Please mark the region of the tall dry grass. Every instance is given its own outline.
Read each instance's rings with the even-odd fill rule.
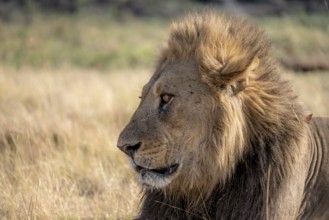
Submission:
[[[304,73],[288,72],[287,74],[283,74],[287,79],[291,80],[292,85],[296,92],[302,102],[304,102],[309,112],[313,113],[313,117],[329,117],[329,71],[323,71],[321,72],[314,72]]]
[[[71,69],[53,70],[45,70],[23,69],[19,71],[6,69],[0,71],[0,207],[0,219],[87,219],[91,218],[110,219],[131,219],[136,213],[140,190],[136,184],[134,176],[124,155],[115,147],[119,132],[123,127],[136,107],[142,86],[147,80],[151,71],[143,70],[123,70],[105,74],[94,71],[84,71]],[[309,108],[316,115],[329,115],[329,75],[324,73],[300,74],[289,73],[287,77],[294,81],[294,85]]]
[[[69,69],[58,71],[25,69],[18,72],[9,70],[1,70],[0,77],[0,204],[0,219],[56,219],[60,218],[78,219],[82,218],[131,219],[136,209],[139,190],[134,181],[133,174],[128,168],[128,164],[124,157],[116,148],[116,142],[119,132],[127,121],[132,110],[136,107],[141,86],[146,81],[147,71],[116,72],[109,74],[101,74],[97,72],[82,72]]]

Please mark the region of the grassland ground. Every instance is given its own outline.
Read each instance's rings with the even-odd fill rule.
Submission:
[[[137,212],[140,190],[126,157],[116,148],[116,142],[120,131],[128,121],[139,101],[142,85],[146,83],[152,72],[152,63],[168,29],[168,21],[140,21],[121,23],[111,22],[107,23],[103,20],[92,20],[76,18],[61,17],[54,19],[49,17],[45,19],[37,19],[26,30],[20,22],[8,23],[0,23],[0,196],[0,219],[132,219]],[[289,55],[293,57],[313,55],[327,58],[329,53],[328,24],[318,17],[304,18],[267,18],[259,22],[269,33],[274,42],[276,56],[280,59]],[[329,71],[302,73],[285,70],[285,77],[293,81],[293,86],[314,116],[329,116]]]
[[[136,201],[139,191],[128,168],[128,164],[123,156],[116,148],[116,141],[120,130],[128,120],[129,116],[137,104],[141,86],[146,80],[147,71],[141,70],[132,73],[121,71],[106,74],[90,71],[60,70],[62,71],[25,69],[20,71],[1,70],[0,77],[0,207],[0,219],[53,219],[64,218],[75,219],[86,218],[131,219],[137,205]]]

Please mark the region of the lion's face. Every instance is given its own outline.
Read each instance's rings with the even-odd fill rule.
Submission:
[[[118,147],[129,156],[133,167],[138,174],[140,183],[146,187],[157,188],[162,188],[170,184],[176,179],[191,179],[191,175],[196,172],[201,172],[195,169],[204,159],[204,155],[200,156],[205,149],[200,149],[203,144],[206,140],[207,133],[210,122],[210,116],[214,110],[212,103],[214,103],[210,88],[200,80],[200,76],[197,70],[197,65],[193,61],[185,63],[181,63],[177,62],[155,72],[149,82],[144,86],[141,99],[141,103],[128,124],[122,132],[118,141]]]

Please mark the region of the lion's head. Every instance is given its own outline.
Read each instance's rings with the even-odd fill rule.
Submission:
[[[117,146],[130,157],[132,166],[138,174],[140,183],[148,188],[160,188],[167,192],[188,194],[194,190],[207,195],[218,184],[224,185],[234,172],[237,164],[245,154],[253,150],[253,140],[258,138],[258,146],[266,145],[272,136],[283,134],[290,135],[288,129],[295,129],[298,118],[303,115],[301,108],[295,104],[295,99],[286,83],[280,79],[271,59],[268,54],[270,46],[262,31],[242,20],[217,16],[210,13],[201,15],[191,15],[180,22],[172,25],[171,33],[167,48],[162,51],[155,73],[143,89],[140,105],[121,134]],[[284,160],[273,155],[273,160]],[[280,125],[286,124],[284,129]]]
[[[205,166],[205,157],[209,158],[216,152],[210,152],[215,149],[203,149],[211,137],[209,133],[209,129],[214,129],[209,125],[213,124],[213,117],[220,112],[216,108],[216,101],[213,97],[211,89],[203,82],[199,78],[199,73],[195,61],[191,61],[185,62],[173,62],[168,66],[155,73],[155,74],[143,89],[141,101],[140,105],[134,114],[130,122],[122,133],[119,140],[118,145],[121,149],[131,157],[132,165],[139,174],[139,179],[142,184],[149,187],[161,188],[171,184],[176,179],[185,180],[191,184],[193,178],[195,182],[204,175],[198,167]]]

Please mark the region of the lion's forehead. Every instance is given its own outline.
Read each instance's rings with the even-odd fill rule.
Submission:
[[[174,62],[169,64],[159,72],[158,70],[154,73],[150,80],[143,88],[143,96],[146,96],[150,92],[157,94],[163,92],[171,92],[169,90],[174,90],[177,92],[185,92],[189,89],[194,89],[198,88],[199,89],[203,87],[207,87],[207,85],[202,82],[196,63],[192,60],[193,61],[178,62]]]

